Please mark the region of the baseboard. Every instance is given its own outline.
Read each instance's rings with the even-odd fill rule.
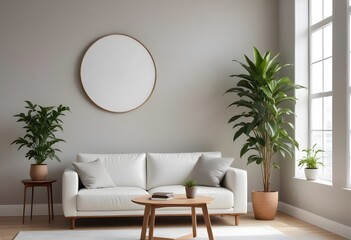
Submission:
[[[23,212],[23,205],[0,205],[0,216],[22,216]],[[38,215],[48,215],[48,205],[46,204],[33,204],[33,216]],[[63,215],[63,213],[62,204],[55,204],[53,205],[54,211],[54,215]],[[25,215],[28,216],[30,215],[30,204],[26,204],[26,209]]]
[[[279,202],[278,210],[289,215],[319,227],[328,231],[334,233],[343,237],[347,239],[351,239],[351,227],[342,224],[325,218],[307,211],[293,206],[282,202]]]
[[[249,213],[253,212],[252,202],[248,202],[247,207],[247,212]]]
[[[23,205],[0,205],[0,216],[22,216],[23,210]],[[48,213],[48,205],[46,204],[34,204],[33,207],[33,215],[47,215]],[[63,215],[63,211],[62,204],[54,204],[54,214],[57,215]],[[249,212],[253,212],[252,205],[250,201],[247,206],[247,211]],[[26,203],[26,215],[27,217],[30,213],[30,205]]]

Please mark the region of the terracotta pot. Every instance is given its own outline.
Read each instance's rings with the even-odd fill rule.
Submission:
[[[31,180],[35,181],[39,181],[44,180],[47,178],[48,172],[48,168],[47,164],[31,164],[30,173]]]
[[[274,220],[276,213],[278,205],[278,192],[259,192],[253,191],[252,194],[252,202],[255,218],[255,219],[260,220]]]
[[[318,179],[319,169],[311,169],[305,168],[304,171],[305,171],[305,175],[307,180],[316,180]]]
[[[189,198],[195,198],[196,194],[196,189],[197,191],[196,187],[185,187],[186,193],[186,197]]]

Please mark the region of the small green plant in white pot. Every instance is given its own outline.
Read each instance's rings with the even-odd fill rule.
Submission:
[[[320,149],[315,149],[317,144],[313,144],[312,148],[309,148],[302,150],[306,154],[303,158],[299,160],[298,165],[301,168],[305,166],[305,175],[307,180],[317,180],[318,178],[319,169],[318,166],[322,166],[323,168],[324,164],[319,160],[318,154],[324,152],[324,150]]]

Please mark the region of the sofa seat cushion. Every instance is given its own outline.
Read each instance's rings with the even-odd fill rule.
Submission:
[[[77,195],[77,211],[116,211],[140,210],[144,209],[144,206],[136,204],[131,201],[136,196],[148,194],[144,189],[136,187],[109,187],[111,188],[89,189],[80,189]]]
[[[208,205],[208,209],[228,209],[233,208],[234,204],[234,197],[233,192],[225,188],[221,187],[213,187],[201,186],[197,186],[197,195],[208,196],[214,198],[213,202]],[[173,185],[169,186],[163,186],[154,188],[150,190],[149,189],[149,194],[151,194],[155,192],[174,192],[174,194],[184,194],[185,196],[185,187],[182,185]]]

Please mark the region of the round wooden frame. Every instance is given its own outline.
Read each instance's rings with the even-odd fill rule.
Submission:
[[[136,109],[143,105],[151,96],[155,88],[157,76],[156,65],[154,60],[149,50],[138,40],[130,36],[123,34],[112,34],[101,37],[91,44],[83,56],[80,69],[80,76],[82,85],[85,92],[92,102],[100,108],[110,112],[125,113]]]

